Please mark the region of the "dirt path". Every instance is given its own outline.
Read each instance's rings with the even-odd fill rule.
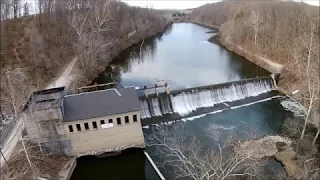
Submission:
[[[76,56],[68,65],[60,76],[55,80],[48,85],[45,89],[47,89],[55,87],[67,86],[68,87],[71,83],[73,77],[71,71],[72,73],[72,70],[74,66],[78,59]]]
[[[236,47],[247,54],[253,55],[254,56],[262,61],[268,65],[277,72],[281,72],[284,67],[283,65],[268,59],[254,54],[249,51],[245,49],[240,46],[237,45]],[[233,44],[229,42],[228,42],[226,43]]]

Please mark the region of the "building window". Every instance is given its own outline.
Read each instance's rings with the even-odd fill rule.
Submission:
[[[126,124],[129,123],[129,116],[125,116],[125,122]]]
[[[121,118],[119,116],[117,119],[117,124],[120,125],[121,125]]]
[[[84,123],[85,130],[89,130],[89,124],[88,123]]]
[[[69,132],[71,132],[71,133],[75,131],[73,131],[73,127],[74,126],[70,125],[67,127],[69,128]]]
[[[109,118],[108,123],[113,123],[113,121],[114,120],[110,119]]]
[[[93,128],[93,129],[97,129],[97,125],[96,121],[94,121],[92,122]]]
[[[137,122],[137,115],[133,115],[133,122]]]
[[[101,125],[106,123],[105,122],[104,120],[100,120],[100,123]]]
[[[80,124],[76,124],[77,131],[81,131],[81,127]]]

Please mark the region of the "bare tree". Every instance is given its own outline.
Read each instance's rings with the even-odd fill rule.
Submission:
[[[161,167],[165,167],[174,173],[174,178],[188,178],[200,180],[205,179],[207,180],[212,179],[218,180],[227,179],[235,179],[241,177],[249,177],[253,178],[258,176],[260,169],[264,164],[255,159],[250,157],[250,154],[244,156],[232,151],[232,142],[234,139],[232,135],[225,138],[218,132],[211,129],[208,130],[207,138],[210,143],[209,147],[205,147],[195,138],[193,136],[189,137],[184,130],[184,126],[178,126],[176,127],[161,127],[155,130],[153,130],[152,135],[148,135],[146,142],[147,146],[155,149],[156,154],[162,158],[163,160],[160,165]]]
[[[26,76],[21,70],[22,69],[17,69],[13,70],[7,69],[3,75],[3,80],[1,83],[2,92],[3,94],[0,100],[11,107],[11,113],[16,115],[20,113],[21,108],[26,101],[26,97],[28,97],[30,90],[26,84],[27,84],[28,80]]]
[[[24,16],[28,16],[29,14],[29,4],[26,2],[23,7],[23,10]]]
[[[10,17],[12,2],[11,0],[0,0],[1,12],[1,20],[4,20],[10,18]]]
[[[92,5],[91,12],[92,17],[90,22],[92,31],[99,34],[99,33],[109,31],[110,29],[107,23],[111,21],[111,10],[110,1],[107,1],[103,2],[97,1]]]
[[[86,72],[87,67],[86,64],[87,64],[86,61],[85,57],[86,53],[86,42],[84,33],[88,27],[87,24],[88,20],[88,16],[89,14],[87,12],[82,14],[81,13],[74,10],[74,11],[70,20],[69,19],[69,23],[74,30],[75,30],[77,35],[78,41],[76,41],[77,55],[81,63],[82,69]]]
[[[312,115],[311,121],[311,125],[312,123],[317,129],[316,135],[315,135],[312,143],[314,146],[319,136],[320,132],[320,121],[319,112],[315,111],[314,111]]]
[[[69,21],[69,23],[74,30],[76,31],[78,39],[79,40],[75,42],[75,46],[77,51],[77,55],[81,64],[81,68],[87,78],[91,76],[97,66],[96,62],[100,60],[105,58],[106,54],[105,48],[112,42],[104,40],[103,33],[112,29],[106,24],[111,21],[110,6],[110,2],[108,1],[104,2],[100,1],[90,2],[89,5],[90,9],[88,10],[82,9],[78,11],[73,12],[72,18]]]
[[[74,30],[76,31],[77,36],[81,42],[81,38],[83,37],[83,34],[88,27],[87,28],[88,15],[90,14],[86,13],[82,13],[77,11],[74,11],[70,20],[69,19],[69,23]]]
[[[21,2],[21,0],[13,0],[13,8],[14,18],[17,18],[18,17],[18,13],[19,13],[21,6],[20,8]]]
[[[305,27],[303,34],[296,39],[296,43],[293,47],[295,52],[298,51],[298,53],[291,54],[295,60],[299,70],[300,74],[298,75],[300,80],[299,93],[295,96],[302,104],[306,106],[306,115],[304,124],[301,133],[300,140],[302,140],[305,134],[306,128],[311,119],[311,114],[316,110],[319,105],[320,80],[319,75],[319,38],[315,37],[315,34],[318,28],[317,26],[316,20],[311,17],[306,17],[306,21],[308,22],[308,26]]]
[[[297,139],[299,138],[301,134],[301,130],[303,126],[303,121],[299,119],[293,118],[286,118],[282,126],[283,126],[284,130],[284,133],[289,137],[293,139]]]
[[[252,10],[250,18],[247,24],[249,26],[253,28],[254,34],[254,44],[257,45],[258,34],[259,32],[261,23],[263,22],[262,17],[258,11]]]

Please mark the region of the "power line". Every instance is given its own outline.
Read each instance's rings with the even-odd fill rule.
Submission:
[[[150,74],[143,64],[141,60],[142,47],[144,43],[144,38],[140,46],[139,57],[139,64],[141,65],[148,76],[156,82],[154,83],[157,83],[161,81],[157,79]]]

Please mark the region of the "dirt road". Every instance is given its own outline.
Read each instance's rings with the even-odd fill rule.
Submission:
[[[78,59],[76,56],[67,66],[61,75],[57,77],[57,79],[55,80],[46,87],[46,89],[52,88],[55,87],[67,86],[67,87],[71,84],[73,76],[71,72]]]

